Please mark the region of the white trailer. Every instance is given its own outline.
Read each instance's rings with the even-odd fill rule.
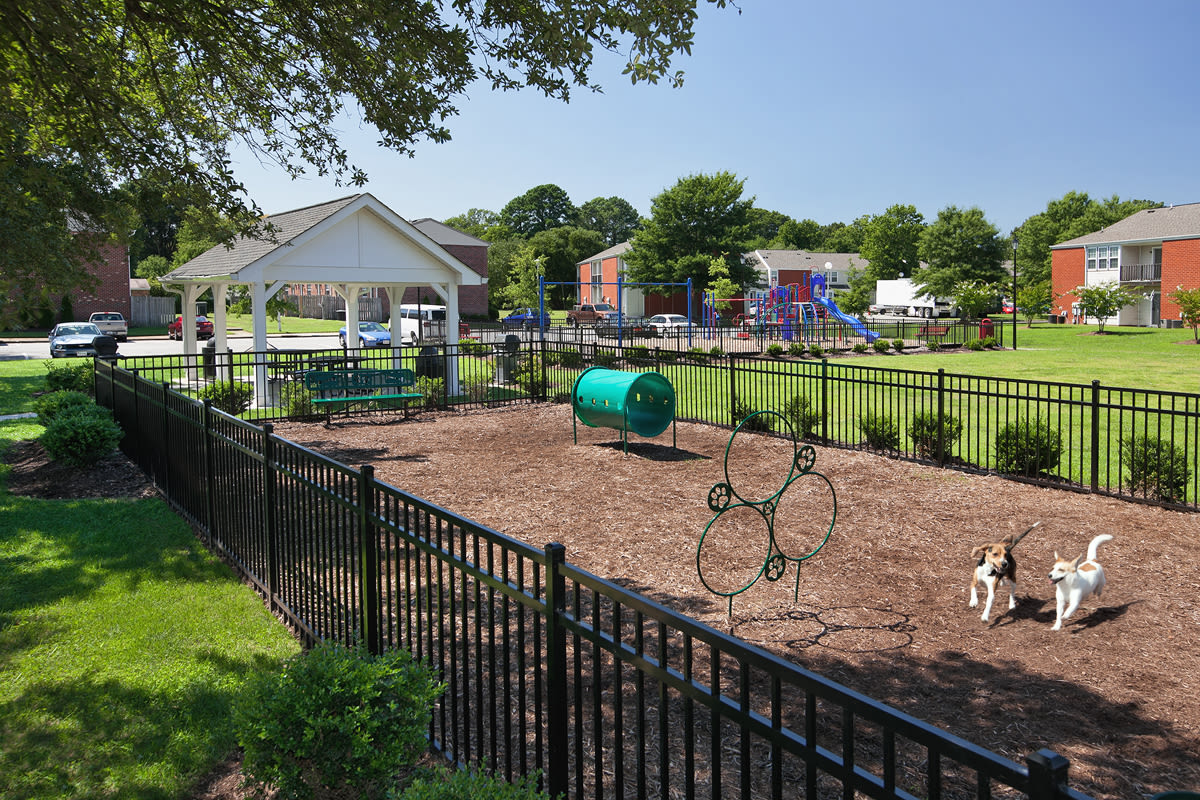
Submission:
[[[870,307],[871,313],[929,318],[945,316],[952,316],[954,312],[953,301],[947,298],[939,298],[926,294],[919,294],[912,280],[908,278],[890,280],[878,280],[876,286],[876,301]]]

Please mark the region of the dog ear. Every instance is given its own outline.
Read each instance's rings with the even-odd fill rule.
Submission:
[[[1080,554],[1072,563],[1072,568],[1078,568],[1079,564],[1084,560],[1084,554]]]
[[[987,551],[987,545],[980,545],[975,547],[972,551],[971,556],[974,559],[979,559],[983,557]]]
[[[1054,552],[1053,558],[1054,556],[1054,561],[1056,562],[1060,560],[1059,552],[1056,549]]]
[[[1010,548],[1014,546],[1014,536],[1011,534],[1007,534],[998,542],[1006,547],[1006,549]]]

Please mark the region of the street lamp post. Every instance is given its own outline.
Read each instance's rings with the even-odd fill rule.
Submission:
[[[1013,295],[1012,299],[1013,337],[1012,347],[1015,351],[1017,348],[1017,256],[1018,240],[1015,230],[1012,236],[1013,258]]]

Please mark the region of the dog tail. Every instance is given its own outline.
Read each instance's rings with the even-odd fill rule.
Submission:
[[[1113,536],[1108,534],[1102,534],[1097,536],[1090,542],[1087,553],[1086,559],[1089,561],[1095,561],[1097,557],[1097,553],[1099,545],[1112,539],[1113,539]]]
[[[1011,546],[1010,549],[1015,547],[1022,539],[1041,524],[1039,520],[1031,526],[1025,531],[1023,533],[1016,537]]]

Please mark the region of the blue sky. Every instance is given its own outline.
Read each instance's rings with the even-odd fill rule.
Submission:
[[[1149,2],[929,2],[740,0],[742,11],[703,6],[692,54],[673,63],[687,74],[684,87],[629,85],[615,56],[598,58],[591,78],[605,87],[602,95],[579,90],[566,105],[531,92],[497,93],[478,83],[459,103],[460,115],[449,122],[453,140],[446,144],[420,143],[412,160],[378,147],[375,132],[348,119],[342,133],[353,160],[371,175],[365,189],[406,218],[445,218],[475,207],[498,211],[511,199],[540,184],[557,183],[577,205],[597,196],[621,196],[647,216],[652,198],[686,175],[726,170],[738,175],[758,206],[825,224],[880,213],[895,203],[913,204],[930,222],[945,206],[978,207],[1003,234],[1068,191],[1178,204],[1200,201],[1200,1],[1172,0]],[[316,177],[293,181],[282,171],[245,158],[234,171],[266,213],[277,213],[360,191]]]

